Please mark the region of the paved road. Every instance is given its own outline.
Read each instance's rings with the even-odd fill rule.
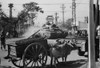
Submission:
[[[76,53],[79,51],[75,50],[74,51],[73,50],[69,56],[68,55],[67,62],[68,60],[70,64],[71,61],[74,61],[82,59],[87,59],[87,58],[80,56]],[[0,53],[1,65],[4,66],[10,66],[15,67],[10,61],[9,63],[7,59],[6,61],[3,57],[5,57],[7,55],[7,51],[2,51],[0,48]],[[15,38],[17,39],[7,39],[7,43],[9,43],[13,42],[17,40],[19,40],[19,38]],[[49,58],[47,63],[51,62],[50,61],[50,58]]]

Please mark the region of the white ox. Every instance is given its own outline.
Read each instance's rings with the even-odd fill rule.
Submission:
[[[71,52],[73,50],[77,49],[76,45],[71,42],[67,41],[63,40],[65,41],[60,41],[58,40],[56,44],[52,46],[50,50],[52,59],[51,60],[51,65],[53,61],[53,57],[54,59],[54,63],[56,66],[56,60],[58,63],[58,58],[62,58],[62,60],[66,62],[67,57]]]

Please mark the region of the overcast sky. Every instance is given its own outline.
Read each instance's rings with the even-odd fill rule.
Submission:
[[[18,12],[20,12],[23,8],[22,9],[22,4],[31,2],[35,2],[39,4],[39,5],[44,11],[44,12],[42,15],[41,13],[39,14],[37,19],[38,21],[39,22],[44,23],[46,20],[45,19],[47,15],[54,15],[57,11],[59,18],[59,19],[57,20],[62,21],[62,11],[61,13],[62,9],[61,8],[62,4],[64,4],[66,8],[65,9],[65,20],[67,20],[67,19],[72,17],[72,7],[71,9],[72,5],[72,0],[0,0],[0,3],[1,1],[3,11],[8,15],[9,15],[9,11],[8,4],[10,3],[14,3],[13,12],[13,16],[17,16]],[[76,11],[77,21],[84,20],[84,17],[87,16],[88,16],[89,0],[76,0]]]

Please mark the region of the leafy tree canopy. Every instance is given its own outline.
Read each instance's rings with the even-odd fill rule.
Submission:
[[[18,17],[21,21],[26,22],[29,18],[33,20],[36,16],[37,12],[39,12],[43,13],[43,12],[42,8],[39,7],[37,3],[33,2],[29,2],[31,3],[27,3],[23,4],[23,8],[24,8],[18,15]]]
[[[64,27],[68,29],[69,30],[73,29],[72,28],[72,18],[71,18],[67,20],[63,26]]]

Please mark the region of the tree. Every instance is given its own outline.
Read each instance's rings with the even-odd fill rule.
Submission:
[[[23,10],[18,14],[17,19],[16,25],[17,25],[18,30],[22,35],[30,25],[34,25],[34,20],[37,16],[38,12],[43,13],[42,7],[41,9],[38,5],[38,4],[34,2],[29,2],[31,3],[27,3],[23,4]],[[21,30],[20,31],[20,29],[21,29]]]
[[[4,12],[3,12],[1,8],[0,13],[0,23],[1,29],[0,30],[2,30],[6,29],[6,27],[8,24],[8,18]]]
[[[39,12],[43,13],[43,12],[42,8],[39,7],[37,3],[33,2],[29,2],[31,3],[27,3],[23,4],[24,9],[18,14],[18,19],[22,21],[20,22],[24,22],[23,23],[29,20],[30,18],[32,21],[33,24],[34,22],[33,21],[35,17],[36,19],[37,12]]]
[[[72,28],[72,18],[68,19],[64,24],[64,26],[62,23],[63,27],[64,27],[68,29],[69,30],[73,29]]]
[[[11,17],[13,18],[12,19],[6,16],[6,14],[2,11],[0,9],[0,25],[2,28],[0,28],[0,29],[4,28],[2,29],[8,30],[5,32],[10,31],[12,34],[13,32],[12,31],[16,32],[14,31],[16,31],[16,27],[17,29],[19,25],[22,25],[24,27],[25,22],[28,22],[26,21],[31,20],[31,23],[35,24],[34,23],[33,19],[34,20],[35,19],[38,12],[43,13],[43,12],[42,8],[39,7],[37,3],[33,2],[29,3],[27,3],[23,4],[24,9],[20,12],[16,18]]]
[[[7,16],[1,9],[0,14],[0,28],[1,26],[0,30],[2,31],[2,29],[5,33],[8,32],[9,32],[10,35],[14,33],[15,30],[16,32],[16,25],[15,27],[16,23],[17,19],[16,21],[13,17],[12,19],[8,17]]]

